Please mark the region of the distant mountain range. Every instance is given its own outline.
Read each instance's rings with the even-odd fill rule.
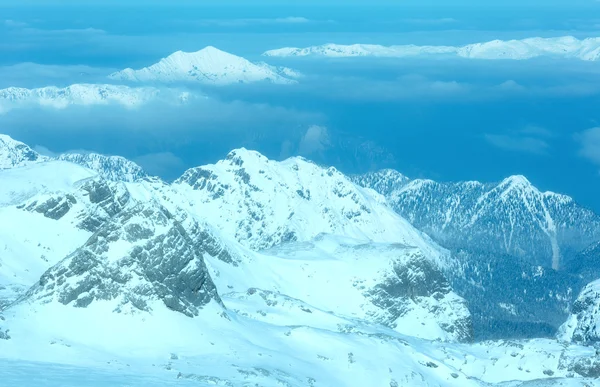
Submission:
[[[140,87],[134,88],[122,85],[96,84],[75,84],[63,88],[53,86],[31,89],[13,87],[0,90],[0,113],[5,113],[14,109],[26,107],[47,107],[57,109],[64,109],[71,106],[90,106],[115,105],[127,108],[136,108],[151,102],[161,101],[165,103],[183,103],[192,98],[190,92],[173,89],[159,89],[152,87]]]
[[[75,84],[64,87],[50,86],[30,89],[18,87],[0,88],[0,115],[15,109],[27,107],[43,107],[57,109],[63,109],[74,106],[93,106],[114,105],[132,109],[156,102],[171,104],[184,104],[195,98],[205,98],[197,91],[190,91],[173,86],[174,83],[223,86],[237,84],[248,84],[256,82],[263,82],[277,84],[296,84],[303,74],[286,67],[271,66],[263,62],[253,63],[243,58],[210,46],[196,52],[190,53],[179,51],[153,65],[139,70],[127,69],[108,75],[111,83],[134,83],[147,84],[137,87],[120,84]]]
[[[288,47],[266,51],[263,55],[271,57],[295,57],[316,56],[341,58],[346,57],[411,57],[429,55],[439,55],[456,56],[465,58],[494,60],[499,59],[524,60],[539,57],[570,58],[588,61],[596,61],[600,59],[600,38],[589,38],[581,40],[569,36],[554,38],[543,38],[537,37],[518,40],[495,40],[487,42],[470,44],[463,46],[431,46],[405,45],[385,46],[369,44],[358,44],[350,45],[328,44],[303,48]]]
[[[252,63],[244,58],[219,50],[211,45],[199,51],[190,53],[178,51],[150,66],[137,70],[130,68],[110,74],[109,78],[116,81],[173,83],[174,82],[191,82],[212,85],[223,85],[243,83],[266,82],[277,84],[295,84],[300,73],[288,68],[271,66],[265,63]]]

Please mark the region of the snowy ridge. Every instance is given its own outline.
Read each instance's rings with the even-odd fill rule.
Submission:
[[[600,342],[600,279],[587,285],[581,292],[573,305],[572,313],[564,324],[559,330],[558,337],[560,340],[585,344],[592,344]]]
[[[418,46],[414,45],[392,46],[386,47],[386,46],[366,44],[340,45],[336,44],[325,44],[325,45],[300,48],[288,47],[266,51],[263,55],[270,57],[293,57],[316,56],[336,57],[340,58],[345,57],[365,57],[369,56],[376,57],[403,57],[430,54],[452,54],[457,52],[456,47],[448,46]]]
[[[590,38],[579,40],[571,36],[552,38],[542,38],[538,37],[519,40],[510,40],[506,41],[498,40],[461,46],[427,46],[405,45],[387,46],[362,44],[346,45],[328,44],[303,48],[297,48],[289,47],[267,51],[262,55],[277,57],[308,56],[347,57],[407,57],[427,55],[451,55],[466,58],[495,60],[500,59],[523,60],[538,57],[573,58],[588,61],[596,61],[600,59],[600,38]]]
[[[0,134],[0,169],[4,169],[24,166],[48,160],[48,158],[40,155],[24,143],[17,141],[6,135]]]
[[[527,259],[534,264],[560,269],[562,259],[568,261],[575,254],[593,242],[600,240],[600,216],[578,205],[572,198],[550,192],[540,192],[523,176],[512,176],[497,184],[485,184],[477,182],[442,183],[423,179],[391,181],[384,175],[370,174],[353,178],[360,185],[375,188],[385,193],[390,204],[398,213],[446,247],[455,247],[510,254]]]
[[[54,158],[41,155],[22,142],[17,141],[6,135],[0,135],[0,169],[15,168],[54,160],[63,161],[79,165],[94,171],[105,179],[110,181],[133,182],[149,177],[145,171],[137,164],[125,158],[118,156],[109,156],[92,153],[83,154],[71,153],[62,154]]]
[[[134,88],[122,85],[94,84],[75,84],[63,88],[52,86],[34,89],[29,89],[13,87],[0,90],[0,113],[5,113],[13,109],[28,106],[39,106],[57,109],[64,109],[70,106],[87,106],[115,104],[127,108],[135,108],[164,97],[167,102],[178,103],[184,102],[189,97],[189,93],[175,90],[160,90],[156,88],[148,87]]]
[[[109,156],[92,153],[86,154],[77,154],[68,153],[58,156],[58,160],[66,161],[86,167],[96,172],[109,181],[133,182],[148,177],[147,173],[137,164],[125,158],[118,156]]]
[[[292,84],[297,82],[292,78],[297,78],[300,74],[288,68],[276,68],[263,63],[255,64],[245,59],[220,50],[211,45],[199,51],[191,53],[179,51],[174,53],[151,66],[136,70],[129,68],[112,74],[108,77],[114,80],[134,82],[161,82],[165,83],[178,82],[195,82],[213,85],[224,85],[240,83],[248,83],[264,81],[277,84]]]

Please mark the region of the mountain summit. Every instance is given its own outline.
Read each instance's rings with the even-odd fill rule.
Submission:
[[[150,66],[137,70],[129,68],[112,74],[108,77],[114,80],[136,82],[160,82],[164,83],[177,82],[195,82],[214,85],[224,85],[240,83],[250,83],[264,81],[276,84],[291,84],[296,82],[293,78],[299,75],[291,69],[274,67],[263,63],[253,63],[244,58],[226,52],[213,47],[209,46],[197,52],[188,52],[178,51]]]
[[[466,248],[516,256],[532,264],[558,269],[569,262],[578,252],[600,239],[600,216],[580,206],[570,197],[550,192],[540,192],[526,177],[519,175],[509,177],[498,183],[483,183],[474,181],[445,183],[430,180],[399,178],[387,170],[355,177],[354,181],[359,185],[375,189],[386,196],[390,205],[416,227],[447,248]]]

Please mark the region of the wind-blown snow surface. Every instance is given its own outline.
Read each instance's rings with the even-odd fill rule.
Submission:
[[[182,82],[196,82],[204,84],[219,85],[259,82],[264,81],[277,84],[290,84],[295,83],[300,74],[293,70],[286,68],[281,68],[270,66],[265,63],[253,63],[243,58],[220,50],[214,47],[210,46],[199,51],[191,53],[179,51],[174,53],[155,64],[148,67],[137,70],[129,68],[112,74],[108,77],[114,80],[136,82],[159,82],[163,83]]]
[[[44,371],[44,385],[132,385],[313,386],[474,386],[505,381],[599,376],[593,349],[549,340],[495,342],[472,345],[456,343],[469,338],[469,314],[462,299],[453,292],[440,269],[449,259],[445,251],[393,212],[374,191],[357,187],[340,173],[296,158],[278,164],[259,154],[241,149],[214,165],[191,169],[173,186],[154,179],[112,182],[84,167],[63,161],[47,161],[1,171],[0,179],[11,183],[0,207],[0,242],[1,286],[21,285],[0,306],[0,372],[4,383],[26,386],[40,382],[35,374]],[[293,237],[281,239],[281,228],[289,217]],[[257,235],[237,232],[232,222],[246,226]],[[242,206],[219,217],[235,199]],[[265,222],[273,213],[274,227]],[[71,378],[81,376],[79,384]]]
[[[56,109],[64,109],[71,106],[81,106],[116,105],[132,109],[160,99],[164,102],[176,104],[184,102],[189,98],[189,93],[184,91],[159,89],[151,87],[142,87],[134,88],[122,85],[94,84],[75,84],[64,88],[54,86],[32,89],[13,87],[0,90],[0,114],[16,109],[26,107],[34,107],[38,106]]]
[[[552,38],[539,38],[539,37],[507,41],[497,40],[481,43],[476,43],[463,46],[428,46],[406,45],[386,46],[366,44],[343,45],[331,44],[301,48],[289,47],[267,51],[262,55],[276,57],[311,56],[340,57],[394,57],[398,58],[427,55],[451,55],[465,58],[482,59],[505,59],[520,60],[543,57],[573,58],[588,61],[595,61],[600,59],[600,38],[590,38],[579,40],[571,36]]]

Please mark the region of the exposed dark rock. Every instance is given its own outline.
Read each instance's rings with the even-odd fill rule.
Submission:
[[[141,204],[120,212],[104,223],[85,245],[63,261],[46,272],[41,278],[38,285],[30,290],[30,296],[42,299],[53,298],[66,305],[85,307],[98,300],[118,300],[118,312],[127,306],[136,310],[149,311],[151,300],[161,300],[168,308],[191,317],[197,315],[202,307],[212,301],[221,302],[204,262],[204,253],[234,262],[230,254],[205,230],[195,222],[187,221],[183,224],[177,220],[164,208],[155,204]],[[131,248],[119,255],[111,250],[115,243],[131,242]],[[108,191],[100,189],[97,197],[102,202],[110,201]]]

